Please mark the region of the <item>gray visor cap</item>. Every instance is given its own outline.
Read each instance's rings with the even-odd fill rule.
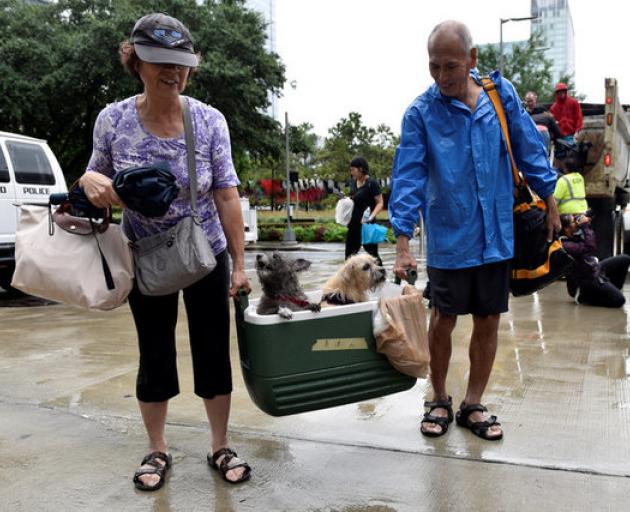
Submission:
[[[174,48],[167,48],[145,44],[135,43],[134,48],[135,52],[139,59],[146,62],[158,64],[170,64],[190,67],[194,68],[198,66],[198,60],[196,55],[187,50],[181,50]]]

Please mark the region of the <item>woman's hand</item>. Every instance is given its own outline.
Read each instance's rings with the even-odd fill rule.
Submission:
[[[244,270],[233,270],[231,277],[231,286],[229,292],[229,297],[234,297],[238,299],[238,293],[240,289],[244,289],[247,294],[251,293],[251,286],[247,277]]]
[[[79,180],[79,184],[83,189],[89,201],[97,208],[109,208],[114,205],[124,206],[114,189],[110,178],[98,172],[90,171],[84,174]]]

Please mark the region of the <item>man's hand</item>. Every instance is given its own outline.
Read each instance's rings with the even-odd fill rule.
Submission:
[[[402,280],[406,280],[407,276],[406,274],[408,269],[412,269],[417,270],[417,262],[411,255],[409,249],[409,238],[403,235],[399,235],[397,238],[396,249],[396,258],[394,266],[394,274]]]
[[[546,222],[548,232],[547,237],[548,242],[552,241],[554,237],[554,234],[560,232],[561,228],[561,224],[560,217],[555,198],[552,193],[545,200],[546,205],[547,209]]]

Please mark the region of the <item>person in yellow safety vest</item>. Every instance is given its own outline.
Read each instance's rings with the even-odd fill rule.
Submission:
[[[584,214],[588,209],[588,204],[586,200],[585,185],[584,179],[581,173],[582,169],[578,158],[572,154],[562,161],[558,162],[558,168],[562,174],[558,178],[554,192],[554,196],[557,202],[560,214]]]

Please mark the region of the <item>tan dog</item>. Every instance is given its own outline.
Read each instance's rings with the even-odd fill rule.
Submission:
[[[375,258],[367,254],[361,254],[350,257],[325,284],[322,293],[322,303],[333,305],[349,304],[359,302],[364,302],[368,300],[368,290],[374,290],[384,283],[386,276],[386,272],[384,268],[378,265]]]

